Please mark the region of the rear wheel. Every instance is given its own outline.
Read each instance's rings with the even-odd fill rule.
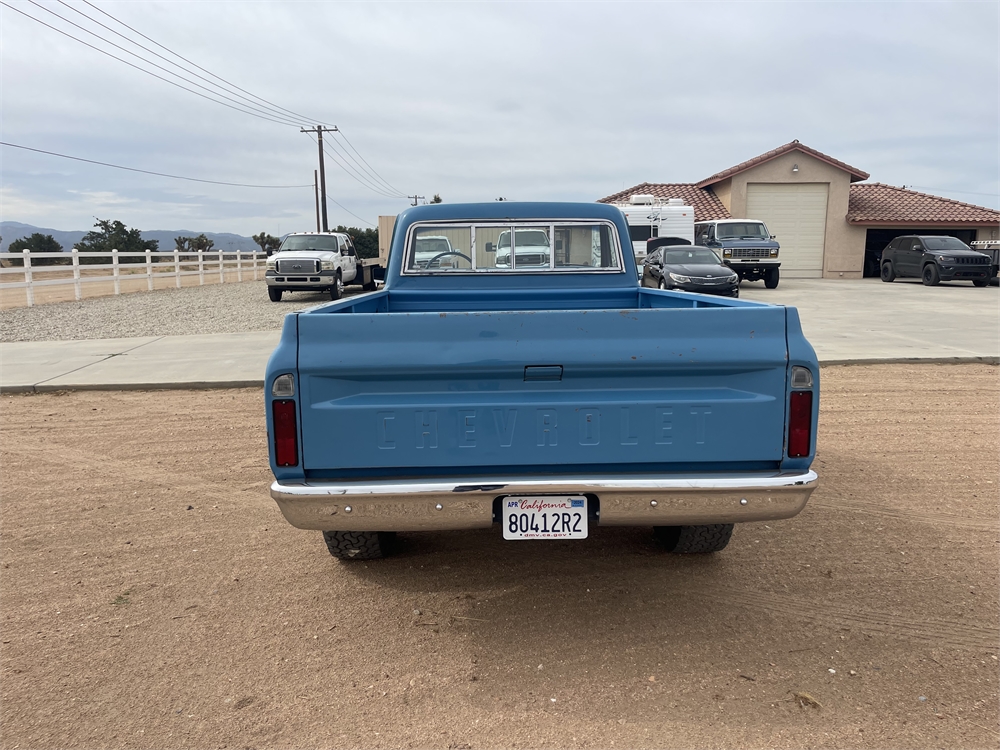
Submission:
[[[343,295],[344,286],[342,278],[339,271],[335,277],[333,285],[330,288],[330,298],[335,301],[341,299]]]
[[[880,277],[883,282],[892,282],[896,277],[894,269],[890,261],[885,261],[881,267]]]
[[[682,554],[699,554],[716,552],[725,548],[730,541],[734,528],[734,524],[711,524],[707,525],[665,526],[654,527],[654,533],[658,540],[663,544],[667,551]]]
[[[933,286],[939,284],[940,280],[940,275],[937,266],[933,263],[929,263],[923,268],[922,281],[925,286]]]
[[[268,293],[269,299],[273,302],[279,302],[282,297],[283,290],[272,286],[273,287],[268,287]]]
[[[366,560],[383,558],[390,553],[395,534],[394,532],[340,531],[323,531],[324,540],[331,555],[341,560]]]
[[[764,270],[764,278],[765,288],[772,289],[777,287],[779,282],[779,269],[775,268]]]

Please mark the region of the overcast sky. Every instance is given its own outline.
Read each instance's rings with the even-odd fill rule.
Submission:
[[[302,114],[293,121],[336,124],[357,150],[355,169],[389,194],[441,195],[446,202],[510,199],[591,201],[640,182],[693,182],[795,139],[871,174],[871,179],[1000,209],[998,2],[695,3],[143,2],[3,0],[19,10],[137,64],[142,63],[47,12],[47,8],[169,68],[167,64],[84,19],[75,8],[130,37],[134,35],[96,7],[223,79],[282,108]],[[143,229],[282,233],[315,229],[313,171],[318,165],[317,146],[295,125],[270,122],[223,107],[137,71],[6,7],[0,7],[0,128],[5,142],[147,170],[222,182],[311,186],[278,190],[218,186],[125,172],[0,146],[0,218],[65,230],[88,229],[98,216]],[[327,183],[331,225],[367,226],[408,206],[409,200],[376,193],[328,158]],[[167,51],[138,39],[166,57]]]

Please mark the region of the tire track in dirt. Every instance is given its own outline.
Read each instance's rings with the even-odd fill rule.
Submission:
[[[689,593],[714,601],[763,611],[780,616],[789,616],[827,626],[841,626],[866,632],[883,634],[905,639],[931,642],[938,646],[967,650],[994,652],[1000,651],[1000,636],[997,628],[935,618],[914,619],[901,615],[836,607],[786,596],[722,587],[710,592],[693,589]]]
[[[892,518],[936,525],[942,525],[988,531],[1000,531],[1000,519],[989,520],[969,518],[953,514],[939,513],[926,513],[914,511],[895,509],[875,504],[811,501],[807,507],[820,508],[880,515]]]

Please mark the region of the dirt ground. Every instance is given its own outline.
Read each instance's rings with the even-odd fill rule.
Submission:
[[[817,468],[822,483],[804,512],[792,520],[738,526],[728,549],[713,556],[679,557],[658,551],[649,529],[593,528],[587,541],[504,543],[499,530],[406,535],[399,556],[373,563],[341,563],[328,556],[319,533],[292,529],[270,499],[261,393],[255,391],[93,392],[0,397],[2,425],[0,720],[3,748],[520,748],[524,747],[677,748],[996,748],[1000,742],[998,718],[1000,407],[998,369],[989,365],[825,367]]]

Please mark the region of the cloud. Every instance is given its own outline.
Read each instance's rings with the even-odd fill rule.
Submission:
[[[329,196],[369,222],[410,202],[378,193],[439,194],[448,202],[498,198],[592,200],[641,181],[694,181],[796,138],[889,183],[926,184],[956,198],[997,207],[1000,59],[994,38],[1000,12],[996,4],[656,3],[168,3],[101,3],[99,7],[221,77],[277,105],[304,115],[303,121],[337,124],[375,172],[358,180],[331,160],[326,161]],[[3,140],[137,168],[228,182],[282,185],[311,183],[317,164],[317,145],[294,126],[279,125],[233,111],[155,80],[2,7],[0,25]],[[258,190],[187,183],[2,149],[0,211],[5,219],[66,228],[86,228],[99,211],[120,210],[125,223],[150,229],[184,225],[200,231],[272,232],[314,227],[313,190]],[[359,220],[331,204],[330,223],[358,225]],[[26,4],[22,8],[41,18],[45,12]],[[64,5],[46,5],[70,17]]]

